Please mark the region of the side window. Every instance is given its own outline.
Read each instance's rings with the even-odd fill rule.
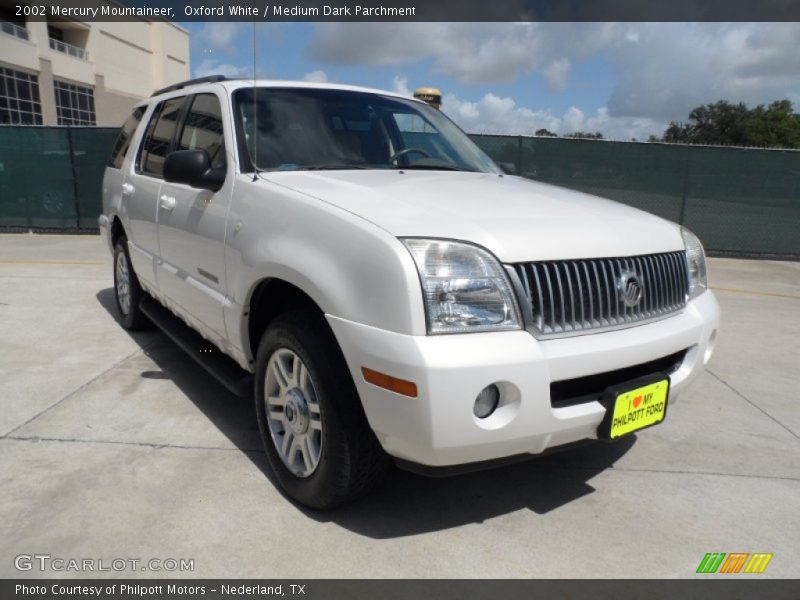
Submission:
[[[225,151],[220,101],[214,94],[199,94],[194,97],[190,110],[187,115],[177,149],[182,150],[202,149],[207,151],[210,158],[212,167],[225,166]]]
[[[140,150],[139,159],[137,165],[137,171],[159,177],[163,175],[163,163],[170,148],[180,114],[180,110],[185,99],[183,96],[161,102],[154,112]]]
[[[140,122],[146,107],[137,107],[124,123],[112,151],[109,163],[109,165],[118,169],[121,168],[125,157],[136,129]]]

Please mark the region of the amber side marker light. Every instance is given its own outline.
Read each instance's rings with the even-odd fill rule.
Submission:
[[[375,371],[366,367],[362,367],[362,373],[364,378],[367,382],[382,388],[387,389],[396,393],[411,397],[417,397],[417,386],[413,382],[397,378],[391,376],[380,372]]]

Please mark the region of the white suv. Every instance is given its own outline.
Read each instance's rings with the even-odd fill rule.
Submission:
[[[269,462],[284,490],[300,503],[317,508],[332,507],[372,489],[393,460],[404,468],[431,474],[482,467],[590,439],[611,440],[662,421],[668,407],[711,358],[720,310],[707,286],[704,250],[694,234],[656,216],[610,201],[508,175],[443,114],[425,103],[391,93],[347,86],[265,81],[230,81],[213,77],[171,86],[138,105],[123,128],[105,173],[100,227],[114,256],[115,289],[124,327],[139,328],[153,321],[229,388],[241,395],[254,394],[260,429]]]

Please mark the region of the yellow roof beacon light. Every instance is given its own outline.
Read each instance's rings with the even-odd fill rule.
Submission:
[[[414,97],[427,103],[437,109],[440,109],[442,103],[441,98],[441,93],[439,89],[431,87],[420,87],[415,90]]]

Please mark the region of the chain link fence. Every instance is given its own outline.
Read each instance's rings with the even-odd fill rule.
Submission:
[[[754,149],[537,137],[484,135],[471,135],[472,139],[496,161],[513,164],[516,173],[531,179],[566,187],[619,201],[685,225],[699,236],[710,253],[772,257],[800,257],[800,151]]]
[[[101,188],[104,169],[119,130],[115,128],[75,127],[28,127],[2,126],[0,130],[0,230],[9,231],[47,230],[70,231],[97,231],[97,217],[101,211]]]
[[[772,257],[800,257],[800,151],[727,148],[519,136],[471,135],[472,139],[496,161],[513,164],[517,175],[613,199],[685,225],[697,233],[710,253]],[[38,230],[95,231],[101,208],[101,187],[103,172],[118,130],[114,128],[74,127],[9,127],[0,127],[0,230]]]

